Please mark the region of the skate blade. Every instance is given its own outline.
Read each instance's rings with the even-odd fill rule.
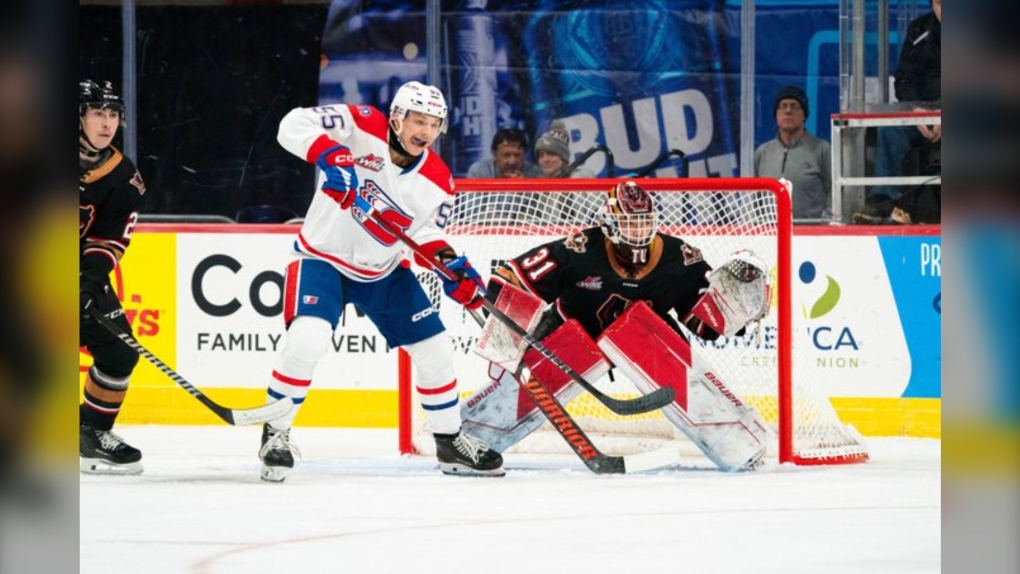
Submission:
[[[140,462],[120,464],[113,463],[101,459],[80,457],[80,470],[83,474],[106,475],[138,475],[143,472],[143,468]]]
[[[267,482],[282,483],[286,478],[288,474],[292,469],[288,467],[276,467],[264,465],[263,464],[260,476],[262,480]]]
[[[497,477],[501,477],[505,475],[505,470],[501,467],[489,470],[483,470],[477,469],[458,463],[446,463],[440,462],[440,470],[445,474],[459,476],[474,476]]]

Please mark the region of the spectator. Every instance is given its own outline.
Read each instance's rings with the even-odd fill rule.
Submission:
[[[932,12],[914,19],[910,24],[899,56],[894,84],[894,93],[899,102],[908,104],[915,112],[940,108],[941,92],[941,0],[932,0]],[[877,135],[874,176],[885,177],[904,175],[904,162],[913,149],[919,149],[920,172],[931,175],[940,172],[941,158],[941,125],[910,126],[878,128]],[[867,196],[864,209],[853,216],[856,223],[880,223],[888,221],[894,209],[898,207],[904,191],[901,186],[875,186]],[[897,222],[909,222],[909,217],[904,221],[903,211],[898,210]]]
[[[492,157],[476,161],[469,167],[466,177],[471,178],[510,178],[539,177],[540,169],[533,164],[526,162],[525,157],[528,148],[526,136],[519,130],[510,128],[499,130],[493,138],[491,146]]]
[[[755,152],[754,163],[754,172],[757,177],[784,178],[792,182],[793,219],[824,219],[831,216],[831,160],[830,143],[806,132],[805,121],[809,114],[809,103],[804,91],[794,86],[785,86],[779,90],[775,99],[774,112],[778,128],[778,137],[759,146]]]
[[[542,134],[535,145],[534,152],[535,158],[541,171],[539,177],[550,178],[570,177],[575,178],[593,178],[596,174],[585,168],[579,167],[568,174],[562,172],[568,166],[571,160],[570,143],[570,137],[565,126],[560,120],[552,122],[549,130]]]

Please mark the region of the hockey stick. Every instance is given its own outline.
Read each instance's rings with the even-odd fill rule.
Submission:
[[[588,468],[596,474],[621,474],[641,472],[675,464],[681,460],[678,448],[665,447],[654,451],[622,456],[607,455],[599,451],[562,405],[557,400],[536,378],[530,377],[526,381],[514,374],[515,380],[525,389],[542,413]]]
[[[523,363],[513,375],[514,379],[530,396],[545,417],[591,471],[597,474],[620,474],[641,472],[679,463],[680,458],[678,449],[667,447],[644,453],[621,456],[606,455],[599,451],[558,400],[536,379],[530,376],[526,383],[521,374]],[[481,326],[485,321],[477,310],[469,310],[470,313]]]
[[[484,291],[480,286],[482,306],[519,336],[530,346],[564,372],[613,412],[620,415],[636,415],[659,409],[675,400],[675,391],[670,387],[662,387],[646,395],[633,399],[625,400],[617,399],[605,394],[585,379],[512,319],[506,315],[485,297]],[[450,280],[458,280],[457,276],[443,264],[435,260],[428,254],[411,238],[401,230],[382,218],[374,208],[368,211],[369,216],[385,229],[398,238],[436,271]]]
[[[130,334],[124,331],[115,323],[93,307],[90,311],[91,316],[104,327],[119,338],[140,355],[146,359],[225,422],[231,425],[245,425],[265,423],[283,416],[290,412],[293,407],[293,402],[289,397],[258,407],[247,409],[234,409],[222,406],[212,400],[146,349]]]

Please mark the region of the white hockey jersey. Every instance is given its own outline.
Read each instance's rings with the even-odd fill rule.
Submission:
[[[333,145],[332,140],[349,148],[354,159],[360,196],[374,205],[380,216],[397,226],[423,246],[444,240],[442,229],[453,210],[454,184],[450,170],[443,160],[428,149],[407,169],[392,164],[389,151],[387,116],[372,106],[339,104],[310,108],[296,108],[281,119],[277,140],[286,150],[311,163],[315,163],[321,153]],[[347,277],[360,281],[372,281],[385,277],[404,259],[402,242],[369,218],[355,205],[345,211],[321,190],[322,174],[320,173],[314,195],[295,245],[297,251],[329,262]]]

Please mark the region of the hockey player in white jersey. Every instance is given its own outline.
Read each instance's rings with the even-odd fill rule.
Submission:
[[[453,347],[436,312],[403,256],[401,242],[366,215],[371,210],[406,233],[458,274],[459,281],[443,281],[446,294],[472,310],[480,306],[480,277],[464,256],[458,256],[444,239],[443,229],[454,205],[454,184],[449,168],[429,147],[446,128],[447,106],[439,89],[411,81],[398,89],[387,115],[368,105],[332,105],[291,110],[280,123],[278,141],[288,151],[320,168],[325,178],[317,189],[294,245],[295,254],[285,273],[284,315],[288,333],[269,380],[268,401],[290,396],[297,407],[287,416],[264,426],[260,454],[263,480],[280,482],[294,466],[295,447],[290,440],[290,427],[307,394],[315,366],[325,354],[346,303],[357,304],[374,323],[391,348],[402,347],[410,354],[420,376],[417,391],[435,437],[441,471],[448,474],[503,476],[502,457],[483,442],[461,433],[458,385],[453,366]]]

